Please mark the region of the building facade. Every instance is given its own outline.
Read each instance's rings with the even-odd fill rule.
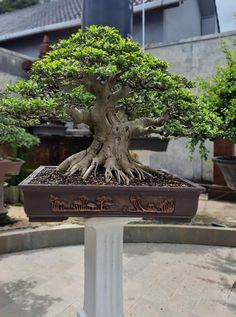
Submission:
[[[82,6],[82,0],[57,0],[30,7],[10,13],[0,15],[0,46],[29,56],[36,59],[39,53],[39,46],[42,41],[44,34],[48,35],[52,44],[56,43],[61,39],[67,38],[70,34],[75,33],[77,29],[81,26]],[[217,15],[215,0],[145,0],[145,45],[147,48],[150,44],[165,43],[202,35],[218,33],[220,30]],[[143,10],[142,0],[133,0],[134,5],[133,28],[133,39],[142,44],[142,8]]]
[[[145,45],[148,46],[154,43],[162,43],[175,42],[180,40],[203,35],[219,33],[220,31],[215,2],[214,0],[169,0],[165,1],[159,0],[160,1],[154,0],[145,4]],[[143,7],[140,0],[136,0],[136,6],[134,6],[134,29],[133,36],[135,41],[142,42],[142,11]]]

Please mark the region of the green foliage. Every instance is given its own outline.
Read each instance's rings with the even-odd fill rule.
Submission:
[[[47,98],[43,98],[43,104],[41,98],[31,98],[31,97],[23,99],[18,97],[11,97],[6,94],[0,94],[0,143],[7,143],[14,147],[14,148],[25,147],[29,148],[39,143],[39,139],[27,132],[25,128],[31,125],[36,125],[42,123],[51,122],[55,122],[66,117],[63,107],[58,109],[56,104],[53,99]],[[22,82],[18,82],[15,87],[22,87]]]
[[[236,41],[234,41],[234,48],[230,49],[224,42],[223,44],[223,48],[226,58],[226,66],[218,67],[216,72],[209,81],[200,80],[199,83],[202,93],[199,99],[200,106],[204,105],[210,112],[216,115],[218,124],[216,129],[214,133],[215,138],[222,138],[230,140],[236,143],[236,52],[235,48],[236,44]]]
[[[29,81],[22,81],[9,88],[9,92],[21,95],[20,99],[7,99],[9,110],[23,113],[25,125],[36,119],[35,114],[39,115],[42,109],[46,113],[54,109],[60,113],[65,107],[91,108],[99,95],[93,88],[93,81],[98,82],[102,85],[109,84],[111,93],[116,92],[123,87],[129,87],[130,92],[129,96],[124,97],[116,102],[117,112],[125,112],[129,120],[143,116],[158,117],[164,112],[169,111],[169,120],[165,126],[168,135],[179,137],[186,136],[192,138],[192,146],[200,141],[203,149],[204,140],[215,135],[215,128],[219,120],[215,113],[204,103],[198,104],[197,99],[188,88],[193,88],[193,83],[182,76],[179,76],[168,71],[169,64],[149,54],[143,54],[138,44],[128,38],[122,38],[116,29],[111,27],[91,26],[84,33],[80,30],[69,38],[53,46],[51,51],[40,60],[34,63]],[[32,109],[34,116],[29,115]]]
[[[41,1],[38,0],[2,0],[0,3],[0,14],[7,13],[5,12],[10,12],[14,11],[18,9],[23,9],[23,8],[37,4]]]
[[[18,111],[17,113],[18,105],[16,99],[7,99],[2,93],[0,96],[0,143],[7,143],[15,149],[19,147],[26,147],[28,148],[39,143],[39,139],[26,132],[24,128],[25,124],[24,119]],[[13,113],[11,112],[11,108],[14,108]]]

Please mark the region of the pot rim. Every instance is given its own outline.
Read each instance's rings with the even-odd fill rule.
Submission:
[[[91,189],[95,189],[93,188],[98,187],[102,189],[106,189],[111,191],[122,190],[126,191],[128,189],[137,191],[138,190],[145,192],[145,191],[149,191],[152,189],[157,189],[164,192],[169,191],[177,190],[182,192],[191,191],[200,191],[201,193],[205,193],[205,188],[199,185],[188,180],[182,178],[174,174],[168,172],[167,173],[172,175],[182,181],[191,186],[189,187],[175,187],[165,186],[161,187],[155,186],[142,186],[136,185],[138,186],[116,185],[111,184],[109,185],[98,185],[88,184],[74,185],[58,184],[54,185],[50,184],[30,184],[31,180],[42,170],[46,167],[56,167],[54,166],[40,166],[31,174],[24,180],[19,184],[20,188],[25,189],[27,188],[28,190],[37,187],[40,191],[40,189],[44,189],[47,187],[52,187],[63,190],[67,185],[71,190],[75,189],[84,188]],[[159,169],[165,172],[166,172],[165,170],[161,169]]]
[[[213,157],[212,160],[213,162],[222,164],[231,165],[236,165],[236,156],[215,156],[217,157]]]
[[[20,163],[24,163],[26,161],[23,161],[23,160],[19,158],[9,157],[3,158],[5,157],[0,157],[0,163],[2,162],[6,163],[4,162]]]

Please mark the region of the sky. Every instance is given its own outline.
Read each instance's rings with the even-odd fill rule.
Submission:
[[[216,0],[216,2],[218,10],[218,15],[219,19],[220,27],[221,32],[236,30],[236,18],[233,17],[234,12],[236,15],[236,0]]]

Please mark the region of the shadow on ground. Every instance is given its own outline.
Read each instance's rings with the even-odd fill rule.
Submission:
[[[216,249],[210,256],[208,261],[203,265],[193,265],[202,269],[217,271],[223,275],[220,277],[220,282],[215,281],[208,279],[202,279],[209,283],[215,284],[219,284],[222,288],[227,290],[228,294],[226,300],[218,300],[218,304],[219,303],[224,306],[229,310],[236,314],[236,258],[231,254],[229,249],[228,254],[224,255],[219,254]],[[230,277],[227,279],[224,275],[228,275]]]
[[[37,281],[32,281],[28,282],[24,280],[20,279],[16,281],[4,283],[0,282],[0,292],[1,298],[5,303],[2,304],[0,308],[0,316],[9,317],[17,316],[18,317],[43,317],[47,312],[49,307],[56,302],[62,301],[62,299],[58,297],[54,297],[47,295],[39,295],[34,293],[33,290],[37,285]]]

